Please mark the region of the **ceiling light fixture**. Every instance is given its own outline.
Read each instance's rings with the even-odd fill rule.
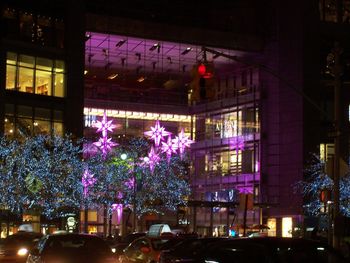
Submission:
[[[110,75],[107,77],[107,78],[111,80],[116,78],[118,75],[118,73],[114,73]]]
[[[91,38],[91,34],[86,34],[85,37],[85,41],[87,41]]]
[[[146,77],[142,76],[138,78],[137,81],[137,82],[141,83],[141,82],[145,81]]]
[[[161,44],[157,43],[155,44],[148,50],[153,51],[156,49],[157,49],[158,54],[160,51],[160,45]]]
[[[188,47],[180,54],[184,55],[188,53],[192,50],[192,47]]]

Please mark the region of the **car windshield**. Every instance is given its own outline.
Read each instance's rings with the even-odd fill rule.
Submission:
[[[38,235],[32,235],[20,234],[17,234],[9,236],[4,240],[4,245],[7,246],[17,246],[26,244],[28,245],[32,244],[33,241],[36,241],[40,239],[40,236]]]

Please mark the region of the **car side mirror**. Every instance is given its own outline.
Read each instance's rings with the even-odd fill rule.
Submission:
[[[148,247],[141,247],[140,250],[142,253],[147,254],[151,252],[151,249]]]

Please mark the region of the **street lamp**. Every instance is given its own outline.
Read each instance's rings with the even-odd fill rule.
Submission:
[[[137,192],[137,184],[135,170],[135,163],[134,158],[130,158],[132,159],[132,167],[133,185],[133,205],[134,209],[133,224],[134,232],[138,231],[137,230],[136,224],[137,222],[136,218],[137,216],[137,201],[136,203],[137,197],[136,198]],[[123,161],[124,159],[124,161],[128,159],[128,155],[126,153],[122,153],[120,156]]]

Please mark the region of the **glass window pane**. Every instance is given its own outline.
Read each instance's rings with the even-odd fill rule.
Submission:
[[[17,60],[17,54],[12,52],[7,52],[7,59],[6,63],[8,64],[15,65]]]
[[[34,68],[34,57],[25,55],[20,55],[19,58],[19,65],[22,66],[30,68]]]
[[[60,60],[56,60],[55,62],[55,66],[54,71],[60,73],[64,73],[65,71],[65,65],[64,61]]]
[[[54,96],[60,97],[64,97],[65,93],[65,83],[64,74],[55,74],[54,87]]]
[[[53,120],[58,121],[63,121],[63,112],[61,111],[56,111],[55,109],[54,113]]]
[[[26,106],[18,106],[17,109],[17,115],[20,117],[32,117],[33,115],[32,111],[32,107]]]
[[[53,130],[54,134],[62,136],[64,135],[63,127],[63,123],[59,122],[54,122],[53,125]]]
[[[35,108],[35,118],[37,119],[41,119],[50,120],[50,109],[40,108]]]
[[[35,92],[36,94],[47,95],[51,95],[51,72],[50,72],[38,70],[36,72],[36,87]]]
[[[13,138],[14,134],[14,118],[13,116],[5,115],[5,121],[4,119],[5,124],[4,129],[4,135]]]
[[[5,114],[8,115],[14,115],[14,105],[12,104],[5,104]]]
[[[15,135],[19,137],[24,137],[33,135],[32,134],[32,130],[33,126],[32,123],[32,119],[30,118],[17,118],[16,121],[16,131]]]
[[[20,91],[25,92],[32,93],[34,92],[33,85],[33,78],[34,70],[32,69],[24,68],[20,67],[19,70],[18,85],[17,89]]]
[[[6,89],[9,89],[14,90],[16,88],[15,86],[16,72],[16,68],[15,66],[7,65],[6,68]]]
[[[36,119],[33,124],[34,124],[34,133],[35,135],[40,134],[50,134],[51,128],[51,126],[50,121],[48,121],[40,120]]]
[[[38,57],[36,63],[36,67],[37,69],[41,69],[43,70],[50,71],[51,73],[52,69],[53,60],[52,62],[52,60]]]

